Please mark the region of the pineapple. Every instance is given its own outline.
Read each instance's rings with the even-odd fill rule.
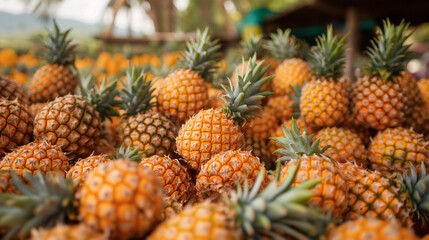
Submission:
[[[108,240],[107,235],[95,231],[83,224],[74,225],[58,224],[53,228],[49,229],[41,229],[35,230],[34,228],[31,232],[31,240],[84,240]]]
[[[183,123],[191,116],[195,114],[207,106],[209,102],[208,93],[208,87],[206,81],[210,81],[210,76],[216,68],[216,64],[219,59],[218,51],[221,47],[217,43],[217,41],[213,41],[208,33],[208,28],[202,33],[197,30],[197,37],[196,41],[192,40],[187,43],[187,50],[179,60],[180,68],[167,76],[162,83],[159,89],[157,98],[158,102],[158,110],[173,121],[179,124]]]
[[[7,232],[2,239],[6,240],[18,238],[26,240],[32,228],[37,228],[41,227],[48,228],[52,227],[58,222],[62,223],[75,220],[75,201],[74,197],[76,190],[76,186],[71,179],[65,179],[64,176],[57,174],[44,174],[40,171],[35,176],[28,172],[24,174],[25,179],[29,182],[29,186],[22,182],[19,177],[13,174],[13,184],[21,194],[0,194],[0,209],[1,215],[0,228],[6,228]]]
[[[422,95],[425,106],[428,106],[429,108],[429,78],[422,78],[424,79],[420,79],[417,83],[421,93],[422,93]]]
[[[404,43],[410,36],[410,34],[404,35],[409,25],[402,22],[398,26],[392,25],[388,19],[384,23],[384,30],[378,29],[378,37],[372,42],[372,46],[368,51],[368,55],[371,61],[366,67],[366,74],[357,81],[353,89],[353,113],[356,119],[361,125],[365,125],[378,130],[382,130],[391,127],[398,127],[403,123],[407,109],[407,96],[405,96],[398,79],[401,75],[405,64],[410,57],[410,53],[406,51],[411,46]]]
[[[177,134],[177,129],[174,123],[160,113],[151,111],[154,104],[152,101],[153,94],[152,82],[146,79],[147,75],[133,67],[127,73],[127,81],[122,81],[123,88],[120,92],[121,103],[120,107],[125,111],[120,130],[121,145],[124,147],[140,148],[140,153],[145,157],[149,157],[153,155],[163,156],[172,154],[176,148],[175,141]]]
[[[178,151],[184,159],[189,165],[191,169],[198,171],[202,165],[218,153],[229,150],[237,150],[241,146],[243,139],[243,134],[240,128],[249,118],[254,117],[254,110],[260,109],[258,102],[270,93],[266,91],[260,92],[261,87],[272,78],[269,77],[261,78],[266,73],[267,68],[262,69],[263,62],[256,64],[256,56],[249,60],[249,67],[243,76],[239,76],[235,86],[230,82],[230,87],[225,87],[226,95],[224,95],[225,104],[222,109],[210,109],[201,111],[189,119],[180,129],[176,142]]]
[[[31,116],[36,116],[41,110],[42,109],[48,104],[46,103],[32,103],[32,104],[28,106],[28,108],[29,112],[33,115]]]
[[[164,197],[168,197],[177,201],[181,204],[187,203],[191,196],[194,187],[190,176],[185,167],[180,164],[178,160],[172,159],[168,157],[162,157],[156,155],[142,160],[139,165],[144,167],[154,172],[157,177],[161,180],[164,192]]]
[[[277,94],[281,95],[285,95],[289,92],[293,92],[290,86],[303,85],[305,81],[310,78],[311,70],[310,66],[304,61],[298,58],[293,58],[295,51],[295,42],[291,39],[290,34],[290,29],[286,29],[284,32],[279,29],[278,28],[277,33],[270,34],[271,39],[264,47],[277,61],[281,62],[277,67],[274,73],[274,78],[272,82],[273,91]]]
[[[79,183],[82,182],[87,179],[88,175],[97,167],[102,164],[106,163],[110,160],[108,156],[106,155],[92,155],[88,157],[80,160],[73,166],[69,169],[66,176],[70,178]]]
[[[313,63],[313,78],[303,87],[301,95],[300,104],[301,113],[305,121],[309,127],[317,128],[337,126],[343,122],[347,116],[349,101],[348,93],[345,85],[340,80],[345,63],[345,54],[346,48],[344,42],[346,37],[339,39],[333,35],[332,26],[328,26],[326,35],[324,34],[316,39],[317,45],[313,50],[311,55]]]
[[[348,189],[346,180],[341,172],[337,162],[322,155],[330,146],[319,149],[319,143],[320,139],[316,139],[312,144],[314,134],[307,137],[305,130],[302,135],[294,119],[292,122],[292,129],[283,125],[283,131],[284,137],[271,138],[279,143],[283,147],[274,152],[285,156],[278,159],[279,162],[286,160],[288,162],[282,167],[279,182],[283,182],[287,177],[287,173],[289,169],[298,166],[297,178],[295,180],[294,184],[300,184],[311,179],[321,178],[321,182],[313,191],[314,195],[309,202],[310,205],[320,207],[326,212],[330,212],[335,216],[340,216],[345,213],[347,209],[348,193]]]
[[[90,79],[81,85],[81,95],[66,95],[48,103],[36,116],[34,120],[34,135],[36,139],[45,139],[52,144],[59,146],[63,151],[67,152],[69,157],[73,160],[87,157],[93,152],[96,142],[99,138],[104,118],[108,118],[119,114],[114,108],[118,103],[114,99],[116,95],[116,81],[107,86],[105,81],[100,85],[95,85],[93,79]]]
[[[353,162],[364,167],[368,166],[367,159],[367,152],[365,146],[358,135],[352,131],[344,128],[333,127],[329,128],[326,128],[319,130],[315,136],[316,139],[320,139],[319,147],[323,148],[329,145],[331,147],[324,154],[335,161],[340,162]]]
[[[269,183],[265,190],[258,194],[265,173],[261,171],[254,185],[253,189],[249,192],[248,184],[245,182],[243,189],[239,184],[237,192],[232,192],[230,197],[217,203],[205,201],[186,208],[178,214],[160,224],[149,236],[147,240],[192,239],[261,239],[284,239],[278,232],[282,231],[288,236],[300,239],[305,239],[316,234],[318,225],[317,220],[322,219],[321,212],[305,206],[311,196],[311,190],[320,180],[312,180],[304,184],[293,187],[291,186],[298,168],[292,168],[288,176],[288,180],[284,182],[279,186],[274,182]]]
[[[429,142],[426,142],[421,134],[417,133],[411,129],[399,127],[397,128],[389,128],[383,131],[380,131],[371,142],[368,148],[368,156],[371,169],[380,171],[386,174],[391,174],[398,171],[404,170],[410,170],[410,164],[414,165],[417,170],[419,171],[422,164],[429,167]]]
[[[57,98],[74,92],[77,85],[77,81],[76,77],[70,68],[74,67],[74,59],[75,61],[74,50],[76,45],[72,44],[68,36],[70,30],[63,32],[61,32],[54,19],[53,23],[54,31],[49,33],[45,43],[45,47],[46,49],[44,57],[48,64],[37,70],[31,80],[29,87],[29,91],[30,99],[32,103],[53,101]]]
[[[14,81],[7,78],[3,76],[0,76],[0,99],[3,98],[12,101],[16,99],[20,104],[29,106],[30,100],[28,94],[27,94],[22,86]]]
[[[346,222],[340,225],[329,230],[326,239],[331,240],[375,240],[417,240],[419,239],[410,228],[402,227],[398,222],[392,221],[381,220],[374,218],[370,217],[368,218],[360,218],[356,220]]]
[[[200,200],[203,200],[208,198],[215,199],[235,188],[237,184],[243,185],[245,181],[247,182],[249,189],[252,189],[258,175],[261,171],[265,173],[266,172],[264,167],[260,162],[258,158],[252,155],[250,151],[230,150],[218,154],[214,156],[202,166],[200,171],[196,178],[196,185],[197,195]],[[264,180],[261,186],[261,190],[265,187],[268,179],[266,175],[264,175]]]
[[[276,96],[270,97],[265,107],[270,109],[276,113],[274,114],[278,121],[278,124],[280,124],[291,119],[291,117],[296,119],[300,117],[300,100],[302,88],[301,84],[295,86],[290,86],[293,92],[286,95]]]
[[[258,110],[254,112],[260,116],[260,117],[253,119],[250,120],[242,129],[245,135],[248,136],[254,137],[262,140],[263,141],[267,142],[269,138],[275,130],[272,126],[278,125],[277,124],[277,120],[275,116],[276,114],[272,109],[268,108]]]
[[[272,160],[272,156],[270,151],[268,148],[268,144],[264,141],[258,138],[250,136],[245,136],[243,141],[244,141],[243,145],[242,150],[246,151],[250,151],[252,155],[258,158],[260,162],[264,165],[266,169],[271,170],[275,168],[274,164]]]
[[[164,208],[162,213],[161,220],[164,221],[171,218],[176,215],[182,211],[183,211],[183,204],[182,204],[174,199],[175,198],[166,197],[168,198],[164,198]]]
[[[4,99],[0,99],[0,157],[14,148],[14,147],[26,144],[32,140],[33,134],[32,135],[33,127],[33,118],[31,114],[27,109],[26,106],[22,105],[16,100],[11,101]]]
[[[161,184],[155,175],[149,170],[141,166],[129,159],[118,159],[100,165],[93,171],[83,183],[81,187],[79,202],[79,220],[97,231],[107,232],[112,239],[120,238],[125,239],[142,237],[151,230],[160,219],[162,211],[162,189]]]
[[[356,219],[362,216],[366,217],[371,216],[379,219],[392,220],[396,220],[405,226],[410,226],[422,222],[426,222],[429,218],[429,212],[426,207],[429,191],[425,183],[429,181],[429,175],[426,175],[426,169],[422,163],[419,175],[413,165],[410,165],[410,175],[407,171],[402,175],[396,174],[387,176],[377,171],[372,172],[363,169],[348,162],[348,165],[342,165],[343,173],[347,180],[349,187],[349,199],[348,206],[349,210],[345,216],[348,219]]]
[[[39,172],[46,174],[51,172],[55,172],[62,175],[70,169],[69,159],[67,157],[59,148],[52,145],[45,141],[37,141],[37,140],[21,147],[6,155],[0,162],[0,170],[11,170],[20,176],[24,176],[24,172],[28,172],[35,176]],[[15,187],[11,184],[12,180],[10,173],[0,174],[0,193],[9,192],[16,193]]]

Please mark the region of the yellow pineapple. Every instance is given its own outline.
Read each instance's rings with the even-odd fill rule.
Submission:
[[[182,127],[179,132],[176,142],[178,151],[187,163],[191,169],[198,171],[202,165],[212,158],[215,154],[229,150],[238,150],[242,144],[243,138],[243,133],[239,127],[256,114],[253,111],[260,108],[258,101],[271,93],[267,92],[260,92],[260,88],[272,78],[268,77],[262,78],[268,68],[262,69],[263,62],[256,64],[256,59],[254,56],[249,62],[249,67],[243,77],[239,76],[235,86],[230,83],[230,87],[225,87],[226,94],[224,96],[225,104],[222,109],[210,109],[201,111],[189,119]]]
[[[301,113],[308,126],[316,128],[329,127],[337,126],[343,122],[347,116],[349,101],[348,91],[340,79],[343,73],[343,69],[345,64],[345,55],[346,47],[344,43],[346,38],[337,39],[333,34],[332,26],[328,26],[326,35],[324,34],[316,39],[318,45],[312,50],[311,55],[313,63],[313,76],[311,80],[303,86],[300,102]]]
[[[287,95],[283,95],[270,97],[267,103],[264,107],[272,110],[276,114],[274,114],[278,121],[278,124],[280,124],[291,119],[291,117],[296,119],[300,117],[300,102],[302,87],[300,84],[295,86],[290,86],[290,87],[294,93],[288,93]]]
[[[423,98],[424,102],[426,106],[429,106],[429,78],[422,78],[424,79],[420,79],[417,83]]]
[[[128,159],[119,159],[99,165],[82,184],[80,193],[79,218],[83,223],[98,231],[107,232],[112,239],[118,238],[125,239],[142,237],[151,230],[160,219],[162,211],[162,189],[161,184],[154,174],[149,170]]]
[[[197,30],[197,37],[196,41],[192,40],[187,44],[187,50],[180,59],[179,63],[181,67],[170,74],[165,78],[158,90],[158,110],[173,121],[182,124],[191,116],[208,106],[209,101],[208,94],[208,87],[206,81],[210,82],[210,76],[216,67],[216,63],[219,59],[218,55],[218,51],[220,47],[217,43],[217,41],[213,41],[208,33],[208,28],[202,33]]]
[[[269,151],[268,145],[265,141],[255,137],[249,136],[245,136],[244,138],[244,142],[242,148],[242,150],[246,151],[250,151],[252,155],[258,158],[260,162],[264,165],[267,170],[271,170],[275,168],[274,163],[272,159],[272,155],[270,149]]]
[[[60,224],[56,224],[54,228],[48,229],[37,229],[39,230],[33,229],[31,232],[31,240],[57,240],[61,239],[66,240],[108,240],[107,234],[100,233],[93,230],[84,224],[72,225]]]
[[[411,169],[409,164],[414,165],[418,172],[422,164],[427,167],[429,167],[429,142],[425,141],[422,135],[410,129],[400,127],[396,128],[389,128],[383,131],[380,131],[373,139],[368,147],[369,168],[380,171],[386,174],[392,174],[399,171]]]
[[[403,90],[397,79],[400,76],[405,64],[410,57],[410,53],[406,51],[411,46],[404,43],[409,38],[410,34],[404,34],[409,25],[402,23],[396,26],[392,24],[387,19],[384,23],[384,30],[378,29],[378,37],[372,41],[372,46],[368,50],[368,55],[371,61],[366,67],[367,72],[364,76],[358,79],[353,88],[353,115],[360,124],[379,130],[385,129],[389,127],[397,127],[401,125],[405,119],[405,114],[407,110],[407,96],[405,96]]]
[[[360,218],[356,220],[346,222],[340,225],[329,230],[327,236],[323,239],[332,240],[364,240],[382,240],[417,240],[419,239],[410,228],[403,227],[395,221],[380,220],[370,217],[365,218]]]
[[[275,129],[273,126],[277,125],[277,120],[275,116],[277,114],[270,108],[266,108],[259,110],[255,111],[255,114],[258,114],[260,117],[252,119],[241,129],[243,130],[245,135],[248,136],[254,137],[266,142],[271,136]]]
[[[46,49],[44,57],[48,64],[37,70],[32,78],[29,88],[29,92],[30,98],[33,103],[51,101],[58,97],[64,96],[68,94],[73,94],[77,85],[77,81],[75,76],[71,69],[74,65],[75,56],[74,55],[74,49],[77,45],[71,44],[71,39],[67,38],[70,31],[61,32],[54,19],[53,23],[54,31],[49,33],[45,43],[45,47]]]
[[[348,193],[348,188],[346,180],[342,174],[337,162],[322,155],[330,146],[319,149],[319,144],[320,138],[311,143],[313,135],[307,137],[305,131],[301,134],[296,122],[292,119],[292,129],[286,126],[283,126],[284,137],[272,138],[283,147],[275,151],[275,153],[285,155],[276,161],[288,161],[282,168],[279,182],[283,182],[287,177],[287,173],[290,168],[298,168],[297,176],[293,184],[300,184],[311,179],[321,179],[321,182],[313,190],[313,196],[309,202],[310,205],[319,207],[326,212],[330,212],[335,216],[340,216],[345,213],[347,209]]]
[[[208,198],[215,199],[233,189],[235,189],[237,184],[243,185],[246,179],[249,189],[252,189],[257,177],[260,172],[266,172],[264,167],[260,162],[258,158],[252,155],[250,151],[230,150],[218,154],[214,156],[202,166],[200,171],[196,178],[196,188],[198,197],[201,201]],[[264,174],[264,180],[261,186],[261,190],[266,186],[268,178]]]
[[[165,116],[160,113],[151,110],[154,104],[152,101],[153,94],[152,82],[146,79],[144,72],[139,72],[135,67],[128,69],[127,76],[127,81],[121,81],[124,88],[120,91],[121,107],[125,112],[123,115],[123,120],[119,131],[120,133],[121,144],[123,147],[140,148],[140,153],[145,157],[149,157],[153,155],[163,156],[172,154],[176,150],[175,139],[177,135],[177,129],[174,123]]]
[[[319,181],[313,180],[305,184],[294,187],[291,184],[295,176],[297,169],[293,168],[288,176],[288,181],[283,182],[279,187],[276,182],[271,182],[262,193],[257,194],[265,174],[261,171],[254,185],[253,190],[249,191],[248,185],[246,182],[243,189],[239,184],[237,192],[231,192],[229,197],[217,203],[208,201],[205,201],[186,208],[175,216],[163,222],[149,235],[148,240],[193,239],[205,239],[209,240],[222,239],[228,240],[255,239],[269,239],[275,235],[278,239],[284,239],[275,232],[282,231],[288,236],[292,236],[304,239],[315,237],[319,224],[315,221],[322,219],[321,212],[311,208],[306,207],[305,205],[311,197],[311,190]],[[295,196],[291,198],[286,196]]]
[[[274,73],[274,78],[272,82],[272,86],[273,90],[276,94],[282,95],[286,95],[288,92],[292,92],[290,86],[303,85],[305,81],[311,77],[311,68],[306,62],[301,59],[297,58],[293,58],[295,51],[295,44],[294,40],[290,36],[290,29],[286,29],[284,32],[279,29],[278,28],[277,33],[273,33],[270,35],[271,39],[265,46],[265,49],[268,50],[275,59],[280,62],[277,67]]]
[[[109,157],[106,155],[93,155],[86,158],[80,160],[73,166],[69,169],[66,176],[78,182],[83,182],[94,169],[100,165],[109,161],[110,161]]]
[[[3,76],[0,76],[0,98],[3,98],[12,101],[16,99],[21,104],[25,106],[26,105],[28,106],[30,102],[29,97],[29,96],[25,91],[23,87],[14,81],[11,80]]]
[[[14,147],[26,144],[31,141],[33,134],[32,135],[33,127],[33,118],[31,114],[27,109],[26,106],[22,105],[16,100],[11,101],[4,99],[0,99],[0,157],[14,148]]]

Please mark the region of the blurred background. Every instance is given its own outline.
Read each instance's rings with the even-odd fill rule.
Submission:
[[[47,30],[52,25],[51,21],[54,17],[62,29],[72,28],[71,35],[78,46],[76,66],[80,69],[87,69],[98,75],[118,76],[127,67],[130,60],[132,64],[156,68],[161,76],[164,69],[174,66],[179,50],[183,50],[184,42],[194,35],[196,29],[202,29],[208,26],[212,34],[222,42],[226,61],[238,62],[241,58],[238,42],[255,34],[262,34],[266,36],[278,28],[291,28],[293,34],[307,46],[307,52],[314,43],[314,38],[325,31],[327,24],[332,24],[337,35],[349,34],[348,41],[349,46],[347,74],[351,75],[360,64],[366,61],[364,52],[374,34],[375,26],[380,25],[383,18],[389,17],[394,23],[398,23],[403,19],[411,23],[414,33],[410,39],[413,43],[412,51],[416,52],[415,59],[408,64],[408,70],[418,78],[429,77],[429,19],[427,12],[429,0],[389,0],[217,0],[0,0],[0,65],[2,74],[10,76],[24,84],[40,63],[38,56],[42,48],[42,40]]]

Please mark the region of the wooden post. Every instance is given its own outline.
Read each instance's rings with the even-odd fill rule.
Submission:
[[[354,62],[356,58],[358,52],[359,32],[359,20],[358,13],[356,9],[352,7],[349,7],[346,12],[346,21],[348,34],[349,34],[347,39],[348,46],[348,50],[346,54],[345,76],[349,77],[351,80],[355,80],[355,77],[353,67]]]

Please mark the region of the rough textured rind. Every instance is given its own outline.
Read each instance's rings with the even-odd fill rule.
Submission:
[[[300,59],[296,58],[290,58],[292,59],[287,59],[280,63],[277,67],[274,76],[275,76],[272,81],[272,85],[273,91],[277,94],[281,95],[285,95],[286,93],[291,92],[290,85],[295,86],[298,84],[302,86],[305,81],[310,79],[311,75],[311,69],[309,65],[304,61]]]
[[[25,91],[23,87],[16,82],[7,78],[3,76],[0,76],[0,98],[2,98],[13,101],[13,100],[17,99],[18,102],[23,105],[29,105],[30,102],[28,94]]]

